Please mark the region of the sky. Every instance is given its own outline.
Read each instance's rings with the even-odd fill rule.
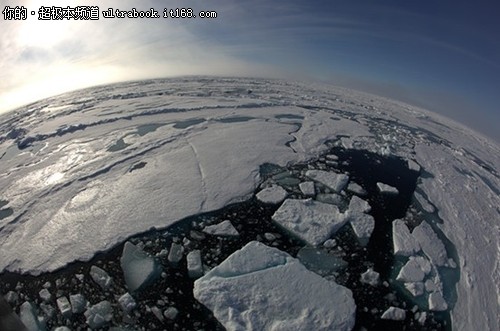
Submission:
[[[48,0],[0,0],[0,8],[22,6],[27,8],[27,20],[7,20],[3,13],[0,17],[0,113],[40,99],[75,89],[108,83],[147,78],[196,75],[244,76],[316,81],[348,87],[389,97],[431,110],[456,120],[500,143],[500,5],[499,1],[425,0],[332,0],[328,1],[268,0],[237,1],[233,0],[149,0],[139,1],[124,0],[74,1]],[[201,10],[217,12],[217,18],[104,18],[101,12],[110,8],[128,11],[134,8],[145,11],[153,7],[162,17],[164,8],[192,8],[195,15]],[[81,5],[96,5],[99,9],[99,20],[38,20],[39,7],[64,6],[74,7]]]

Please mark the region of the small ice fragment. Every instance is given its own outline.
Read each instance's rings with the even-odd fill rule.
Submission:
[[[288,194],[286,190],[285,190],[281,187],[277,185],[272,186],[264,189],[260,191],[260,192],[256,194],[256,198],[260,201],[264,203],[272,204],[276,204],[280,203],[286,198]]]
[[[162,313],[160,309],[156,306],[152,306],[154,307],[151,307],[151,311],[160,322],[164,322],[164,318]]]
[[[363,245],[367,243],[372,234],[375,227],[375,222],[374,218],[370,215],[362,213],[356,212],[351,212],[349,209],[346,215],[352,227],[354,232]]]
[[[421,256],[417,257],[412,256],[402,268],[399,273],[396,279],[399,281],[408,282],[420,282],[424,280],[425,275],[429,273],[431,269],[431,266],[428,260]]]
[[[265,239],[269,241],[273,241],[276,240],[276,236],[274,234],[266,232],[264,235]]]
[[[203,268],[201,256],[201,251],[199,250],[195,250],[190,252],[187,256],[187,264],[188,274],[190,278],[195,279],[200,278],[203,274]]]
[[[364,196],[367,194],[366,190],[363,189],[359,184],[352,182],[351,181],[348,185],[347,190],[356,194],[360,196]]]
[[[438,266],[444,266],[447,264],[448,258],[445,247],[443,243],[438,237],[430,225],[426,221],[422,221],[420,225],[415,228],[412,233],[413,237],[415,237],[423,251],[429,258],[434,265]]]
[[[104,290],[108,290],[112,284],[112,278],[109,276],[107,272],[100,268],[96,266],[92,266],[90,270],[90,275],[94,281],[95,282]]]
[[[142,289],[154,282],[160,275],[162,270],[156,259],[150,256],[140,248],[127,241],[124,246],[121,258],[120,259],[120,264],[124,275],[125,281],[130,292],[134,292]]]
[[[410,159],[406,162],[408,163],[408,168],[413,171],[418,172],[420,172],[421,168],[419,164],[415,161]]]
[[[19,299],[19,294],[18,296],[17,292],[12,291],[8,291],[4,298],[7,302],[13,305],[16,305]]]
[[[429,213],[434,213],[435,211],[435,209],[433,205],[429,203],[430,202],[421,195],[421,194],[416,191],[414,192],[414,196],[420,206],[421,206],[423,210]]]
[[[50,292],[45,288],[43,288],[39,293],[39,297],[45,302],[49,302],[51,300],[52,296]]]
[[[169,319],[170,320],[175,320],[179,312],[178,311],[175,307],[170,307],[166,309],[163,314],[165,318]]]
[[[410,282],[404,284],[405,288],[415,297],[422,295],[424,292],[424,283],[422,282]]]
[[[379,273],[375,271],[371,268],[370,267],[367,271],[362,274],[361,275],[360,281],[363,283],[370,284],[368,285],[374,286],[378,286],[380,282],[380,277]]]
[[[44,331],[46,330],[44,326],[39,320],[38,317],[35,312],[35,309],[32,303],[31,303],[27,301],[21,305],[19,315],[20,319],[29,331]]]
[[[393,320],[397,320],[402,321],[400,320],[405,320],[406,316],[406,314],[405,310],[395,307],[390,306],[381,316],[382,319]]]
[[[433,292],[429,294],[428,302],[429,306],[429,310],[434,311],[443,311],[447,310],[448,307],[446,302],[443,297],[441,292]]]
[[[397,219],[392,223],[392,230],[394,253],[396,255],[409,256],[414,254],[420,250],[420,246],[416,240],[411,234],[406,224],[403,220]]]
[[[57,300],[57,305],[59,310],[63,316],[67,318],[71,317],[72,313],[72,308],[70,303],[67,298],[63,296],[64,297],[59,297]]]
[[[338,156],[334,154],[329,154],[325,156],[327,160],[334,161],[338,161]]]
[[[87,302],[86,298],[81,294],[76,294],[74,295],[70,295],[70,301],[72,308],[72,312],[76,314],[84,312],[86,308]]]
[[[323,246],[326,248],[332,248],[336,246],[337,244],[336,240],[334,239],[330,239],[326,240],[323,244]]]
[[[364,200],[354,195],[351,199],[348,207],[349,211],[354,212],[365,213],[369,213],[371,210],[371,206]]]
[[[181,245],[176,243],[172,243],[170,249],[168,256],[168,260],[171,264],[175,266],[176,265],[180,262],[183,256],[184,252],[184,247]]]
[[[113,315],[112,314],[113,312],[111,304],[109,301],[102,301],[90,307],[85,311],[86,323],[92,328],[101,328],[112,320]]]
[[[417,319],[417,320],[420,325],[424,325],[427,318],[427,312],[421,312]]]
[[[392,195],[396,195],[400,193],[399,192],[397,189],[397,188],[391,186],[380,182],[376,183],[377,187],[382,194]]]
[[[322,203],[309,199],[304,200],[294,199],[287,199],[275,213],[272,217],[274,221],[313,246],[321,245],[346,223],[346,218],[344,214],[340,213],[337,206]]]
[[[316,192],[315,193],[315,189],[314,182],[310,181],[306,181],[299,184],[299,187],[301,191],[305,196],[310,197],[314,196]]]
[[[338,193],[342,191],[347,185],[349,180],[349,176],[342,174],[320,170],[309,170],[306,172],[306,176],[315,181],[320,183],[334,191]]]
[[[72,330],[65,326],[60,326],[56,328],[55,327],[54,331],[70,331]]]
[[[128,313],[135,309],[137,305],[136,301],[134,299],[130,293],[125,293],[118,299],[118,303],[119,303],[123,311],[127,312]]]
[[[228,220],[223,221],[223,222],[205,227],[202,231],[205,233],[213,235],[231,237],[235,237],[240,236],[238,232],[234,227],[229,220]]]

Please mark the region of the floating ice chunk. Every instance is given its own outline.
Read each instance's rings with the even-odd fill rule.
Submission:
[[[19,299],[19,294],[18,296],[17,292],[11,291],[9,291],[4,297],[7,302],[13,305],[16,305]]]
[[[418,203],[419,203],[423,210],[429,213],[434,213],[435,211],[435,209],[433,205],[429,203],[427,199],[426,199],[419,193],[415,191],[414,194],[414,196]]]
[[[151,311],[160,322],[164,322],[164,318],[163,315],[161,311],[157,306],[154,306],[150,308]]]
[[[199,250],[194,250],[187,255],[187,265],[188,273],[189,277],[195,279],[201,277],[203,274],[203,268],[201,256],[201,251]]]
[[[266,232],[265,234],[264,232],[264,238],[269,241],[272,241],[276,240],[277,237],[274,234]]]
[[[352,227],[354,232],[362,244],[366,244],[374,230],[375,226],[375,222],[374,218],[370,215],[356,212],[351,212],[350,209],[347,213],[347,217]]]
[[[276,185],[273,185],[273,186],[266,188],[262,190],[258,193],[256,194],[256,198],[260,201],[264,203],[272,204],[276,204],[280,203],[286,198],[288,194],[287,191],[280,186]]]
[[[337,244],[336,240],[334,239],[330,239],[326,240],[323,244],[323,246],[326,248],[332,248],[336,246]]]
[[[322,276],[331,275],[336,272],[348,266],[347,262],[340,258],[332,255],[322,250],[314,248],[308,247],[304,247],[297,252],[297,257],[302,264],[308,269]]]
[[[328,239],[339,229],[345,224],[346,220],[345,215],[339,212],[337,206],[326,204],[309,199],[304,200],[294,199],[287,199],[275,213],[272,217],[273,220],[294,234],[307,242],[313,246],[318,246]]]
[[[181,260],[183,256],[184,252],[184,248],[181,244],[173,243],[172,242],[168,256],[168,260],[172,265],[176,266]]]
[[[67,318],[71,317],[72,313],[72,309],[71,305],[69,301],[66,297],[62,296],[64,297],[59,297],[57,300],[57,305],[60,312],[63,316]]]
[[[397,188],[391,186],[380,182],[376,183],[377,187],[382,194],[395,195],[399,194],[399,192],[397,189]]]
[[[418,321],[420,325],[424,325],[427,318],[427,312],[421,312],[417,317],[417,313],[415,316],[416,320]]]
[[[443,266],[447,265],[448,258],[447,255],[446,250],[444,245],[432,228],[427,222],[423,221],[420,225],[415,228],[412,233],[420,245],[424,253],[428,256],[432,263],[438,266]]]
[[[410,159],[410,160],[407,161],[409,169],[416,172],[420,172],[421,168],[419,164],[415,161]]]
[[[425,290],[430,293],[433,292],[442,292],[443,290],[443,285],[438,273],[436,272],[432,278],[426,280],[424,284],[425,286]]]
[[[54,331],[70,331],[72,330],[65,326],[60,326],[56,328],[55,327]]]
[[[355,322],[355,305],[351,291],[308,270],[296,259],[278,249],[253,241],[231,255],[218,266],[196,281],[194,285],[194,297],[212,311],[214,315],[227,330],[351,330]]]
[[[417,257],[412,256],[402,268],[399,273],[396,279],[400,281],[407,282],[420,282],[424,280],[425,275],[431,271],[431,266],[428,260],[421,256]]]
[[[239,236],[239,235],[238,231],[237,231],[229,220],[228,220],[223,221],[223,222],[205,227],[202,231],[205,233],[213,235],[231,237],[235,237]]]
[[[21,305],[19,314],[20,319],[29,331],[44,331],[46,330],[45,325],[39,321],[38,317],[36,314],[35,309],[32,303],[31,303],[27,301]]]
[[[338,156],[334,154],[329,154],[325,156],[327,160],[334,161],[338,161]]]
[[[372,269],[373,268],[369,268],[367,271],[362,274],[361,273],[360,281],[363,283],[370,284],[368,285],[374,286],[378,286],[380,282],[380,274]]]
[[[102,301],[90,307],[85,311],[86,323],[92,328],[100,328],[104,326],[112,320],[112,314],[113,312],[111,304],[109,301]]]
[[[310,197],[315,195],[315,189],[314,182],[310,181],[306,181],[299,184],[299,187],[302,193],[306,196]]]
[[[411,282],[409,283],[405,283],[404,285],[407,290],[415,297],[422,295],[424,292],[424,283],[422,282]]]
[[[137,305],[136,301],[134,299],[130,293],[125,293],[118,299],[118,303],[119,303],[123,311],[127,312],[128,313],[135,309]]]
[[[90,275],[92,278],[102,289],[107,290],[111,287],[112,283],[112,278],[109,276],[107,272],[100,268],[96,266],[92,266],[90,270]]]
[[[125,281],[130,292],[134,292],[140,290],[154,282],[161,274],[161,268],[157,261],[142,250],[142,249],[127,241],[124,246],[121,258],[120,259],[120,263],[124,276]]]
[[[41,290],[40,289],[39,296],[44,302],[49,302],[51,300],[52,296],[50,292],[45,288]]]
[[[322,184],[334,191],[338,193],[342,191],[346,186],[349,180],[349,176],[342,174],[338,174],[333,172],[329,172],[321,170],[309,170],[306,172],[306,176],[313,180]]]
[[[395,255],[409,256],[414,254],[420,250],[420,246],[416,240],[411,234],[406,224],[403,220],[397,219],[392,223],[392,231],[394,251]]]
[[[405,310],[395,307],[390,306],[383,314],[382,313],[381,319],[392,320],[397,320],[402,321],[400,320],[405,320],[406,316],[406,314]]]
[[[443,297],[442,293],[440,292],[433,292],[429,294],[428,300],[429,310],[434,311],[444,311],[448,309],[448,306],[446,302]]]
[[[168,307],[163,313],[164,317],[170,320],[175,320],[177,317],[179,312],[177,308],[173,307]]]
[[[363,189],[359,184],[352,182],[350,182],[347,188],[347,190],[356,194],[360,196],[364,196],[367,194],[366,190]]]
[[[83,295],[81,294],[76,294],[74,295],[70,295],[70,297],[69,297],[72,309],[72,312],[76,314],[81,313],[85,311],[87,305],[87,301]]]
[[[354,195],[351,199],[348,207],[349,211],[354,212],[364,213],[368,213],[371,211],[371,207],[368,202]]]
[[[317,195],[315,200],[321,202],[336,205],[340,205],[342,204],[344,199],[341,195],[333,193],[331,194],[319,194]]]

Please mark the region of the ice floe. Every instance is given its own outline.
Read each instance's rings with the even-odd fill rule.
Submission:
[[[426,258],[421,256],[415,257],[412,256],[402,268],[399,273],[396,279],[400,281],[407,282],[423,282],[424,278],[431,270],[431,265]]]
[[[195,279],[201,277],[203,274],[203,268],[200,250],[196,250],[189,252],[186,258],[187,262],[187,266],[188,272],[189,277]]]
[[[378,182],[377,185],[378,190],[383,194],[391,195],[395,195],[399,194],[399,193],[398,189],[394,187],[384,183]]]
[[[112,320],[113,316],[113,309],[111,303],[108,301],[102,301],[90,307],[86,310],[84,314],[86,319],[86,323],[88,324],[90,328],[100,328],[106,325]]]
[[[342,191],[347,185],[349,180],[349,176],[342,174],[320,170],[309,170],[306,172],[306,176],[315,181],[322,184],[337,193]]]
[[[416,239],[423,251],[429,258],[434,265],[438,266],[446,266],[448,262],[448,257],[446,251],[446,249],[444,245],[432,228],[427,222],[424,221],[414,229],[412,233],[413,237]]]
[[[102,289],[107,290],[111,287],[112,283],[112,279],[106,271],[96,266],[92,266],[90,270],[90,275],[92,278]]]
[[[219,265],[195,282],[194,293],[195,298],[208,307],[227,330],[351,330],[355,322],[355,305],[351,291],[308,270],[297,260],[277,249],[269,247],[257,242],[250,242],[240,250],[235,252]]]
[[[409,256],[414,254],[420,251],[420,246],[417,241],[411,233],[404,220],[397,219],[392,222],[392,231],[394,254],[396,255]]]
[[[395,320],[404,320],[406,317],[406,311],[400,308],[390,306],[381,316],[382,319]]]
[[[123,271],[125,281],[129,291],[134,292],[142,289],[154,282],[161,274],[161,268],[158,262],[152,257],[145,253],[142,249],[127,241],[124,245],[123,251],[120,260],[120,264]]]
[[[345,224],[346,218],[344,214],[339,212],[339,210],[336,206],[319,202],[309,199],[302,200],[298,199],[287,199],[273,215],[272,219],[280,225],[288,230],[295,235],[304,240],[313,246],[317,246],[323,243],[341,227]]]
[[[372,286],[378,286],[380,283],[380,274],[372,269],[373,268],[367,268],[369,269],[365,272],[361,274],[360,281],[363,283],[368,284]]]
[[[306,181],[299,184],[299,187],[301,191],[305,196],[310,197],[314,196],[316,193],[315,189],[314,182],[310,181]]]
[[[256,198],[260,201],[266,203],[272,204],[276,204],[280,203],[286,198],[288,194],[287,191],[280,186],[276,185],[267,188],[265,188],[256,194]]]
[[[239,236],[239,233],[229,220],[228,220],[223,221],[223,222],[205,227],[202,231],[205,233],[213,235],[229,237],[235,237]]]

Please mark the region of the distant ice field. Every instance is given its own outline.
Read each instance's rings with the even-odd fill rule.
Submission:
[[[131,237],[152,229],[164,229],[187,217],[216,210],[236,202],[248,200],[262,181],[260,169],[263,164],[273,164],[283,167],[318,159],[334,145],[346,149],[372,152],[384,156],[396,156],[408,161],[409,168],[419,172],[414,197],[428,214],[427,222],[440,230],[436,233],[424,226],[411,232],[434,266],[448,266],[450,256],[431,239],[436,237],[454,247],[459,280],[456,284],[456,301],[452,307],[451,316],[454,330],[498,330],[500,297],[500,177],[500,146],[459,124],[424,110],[391,100],[338,87],[261,79],[194,77],[142,81],[96,87],[65,94],[37,102],[0,116],[0,270],[38,275],[60,269],[75,261],[89,261],[99,252],[107,251]],[[344,221],[351,222],[361,238],[369,238],[374,225],[360,210]],[[401,275],[412,291],[419,291],[419,274],[429,277],[419,264],[404,261],[408,274]],[[310,169],[309,183],[322,179],[321,170]],[[334,189],[329,196],[316,196],[316,200],[336,199]],[[404,227],[398,227],[398,236],[408,236]],[[336,160],[326,158],[325,163],[335,167]],[[303,206],[305,202],[287,202],[285,206],[292,204]],[[400,252],[412,251],[413,247],[401,247]],[[437,308],[441,301],[437,298],[433,303]]]

